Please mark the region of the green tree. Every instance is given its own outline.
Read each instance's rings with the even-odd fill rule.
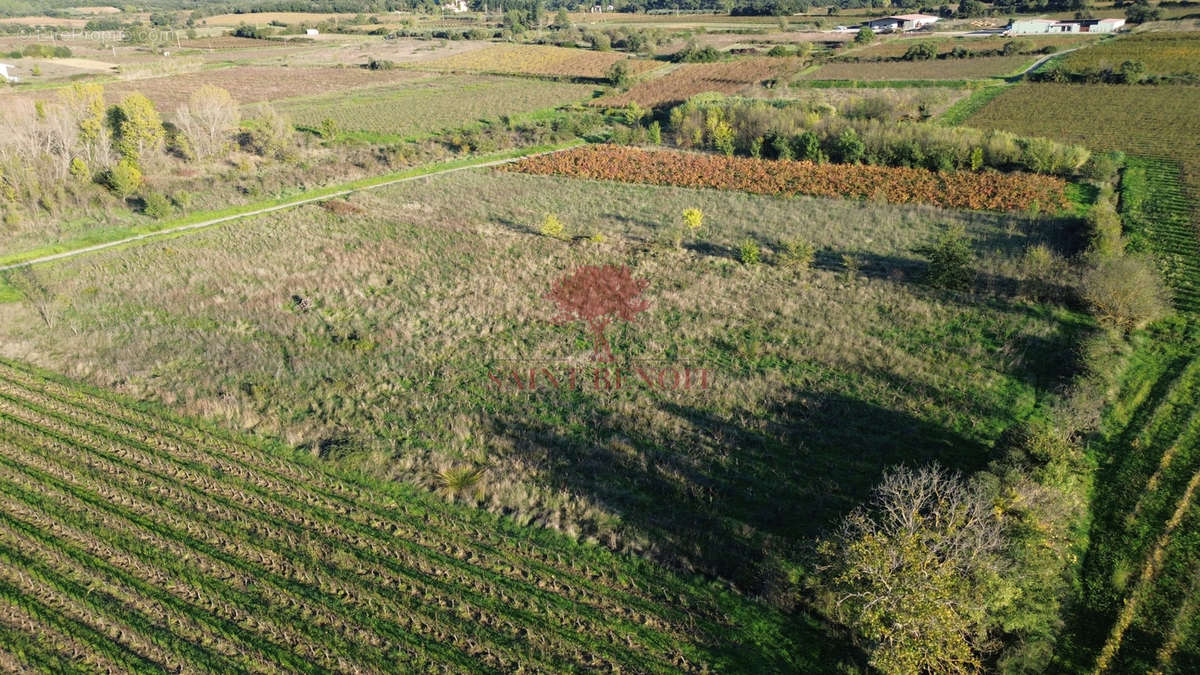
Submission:
[[[628,87],[631,81],[630,71],[628,65],[623,61],[616,61],[609,69],[607,73],[607,77],[610,83],[614,86],[622,89]]]
[[[116,106],[110,109],[109,118],[114,135],[115,146],[118,152],[125,158],[136,162],[161,149],[165,135],[161,118],[152,102],[142,94],[136,93],[129,95]]]
[[[918,60],[929,60],[934,59],[937,55],[937,47],[933,43],[925,42],[921,42],[910,46],[905,52],[902,58],[909,61]]]
[[[137,190],[142,184],[142,174],[136,162],[129,158],[122,158],[108,173],[106,182],[111,191],[122,199],[127,198]]]
[[[1000,586],[1005,565],[1001,553],[1004,541],[1000,520],[995,517],[985,492],[935,466],[916,470],[901,467],[886,474],[867,504],[848,515],[837,533],[819,543],[819,579],[833,615],[850,627],[868,651],[871,665],[883,673],[964,673],[980,671],[987,642],[987,621],[996,587]]]
[[[569,16],[565,7],[560,7],[556,15],[554,26],[557,28],[562,29],[567,29],[571,28],[571,22]]]
[[[868,27],[864,26],[859,30],[854,39],[854,42],[858,44],[871,44],[875,39],[875,33]]]
[[[846,127],[834,140],[832,148],[832,154],[836,161],[843,163],[859,163],[865,155],[865,145],[854,128]]]

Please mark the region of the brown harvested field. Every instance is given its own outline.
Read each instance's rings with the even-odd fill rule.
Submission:
[[[277,21],[289,24],[310,23],[318,23],[331,20],[342,20],[354,18],[354,14],[334,14],[303,12],[261,12],[257,13],[246,13],[224,14],[207,17],[200,22],[204,25],[215,26],[237,26],[242,24],[257,25],[266,25],[273,21]]]
[[[659,77],[639,82],[627,91],[606,96],[595,102],[600,105],[626,105],[632,101],[644,106],[653,106],[681,102],[697,94],[708,92],[716,92],[724,94],[736,94],[761,85],[764,81],[774,78],[784,78],[800,68],[802,63],[799,59],[787,58],[753,57],[734,61],[705,64],[684,64]]]
[[[71,8],[71,11],[81,14],[94,15],[100,15],[119,14],[122,10],[116,7],[110,6],[85,6]]]
[[[20,17],[0,18],[0,24],[11,24],[31,26],[55,26],[75,28],[83,28],[87,23],[88,19],[54,18],[43,16],[28,16],[26,17]]]
[[[129,94],[136,92],[146,95],[165,114],[172,113],[202,85],[211,84],[228,90],[235,100],[243,104],[263,102],[296,97],[299,91],[325,94],[428,77],[428,73],[406,70],[374,71],[358,68],[300,68],[247,66],[109,83],[105,83],[105,97],[111,104]],[[7,97],[14,102],[31,98],[52,99],[57,95],[53,90],[34,94]]]
[[[548,46],[530,45],[492,45],[487,47],[437,59],[424,63],[421,67],[436,70],[548,76],[554,77],[605,78],[612,65],[623,60],[633,74],[641,74],[663,66],[660,62],[633,58],[618,52],[604,52]]]
[[[1061,50],[1081,46],[1098,39],[1098,34],[1081,34],[1053,36],[1034,35],[1011,38],[1002,36],[975,38],[968,37],[946,38],[938,38],[927,36],[917,38],[911,37],[900,37],[861,48],[849,49],[843,54],[848,57],[879,58],[901,57],[911,45],[921,42],[931,42],[936,45],[939,54],[948,54],[956,47],[962,47],[974,51],[986,51],[1003,49],[1004,45],[1016,39],[1026,40],[1032,43],[1034,51],[1051,45]]]
[[[399,64],[427,61],[465,52],[486,48],[493,43],[478,41],[447,41],[443,42],[402,38],[391,40],[374,40],[366,42],[333,45],[329,44],[311,45],[290,55],[286,60],[289,64],[318,66],[337,65],[362,65],[372,58],[392,61]]]
[[[227,35],[204,37],[194,39],[182,40],[177,47],[184,49],[204,49],[237,50],[260,48],[276,48],[289,46],[287,42],[274,40],[267,40],[235,37]]]
[[[187,100],[194,91],[204,84],[210,84],[227,89],[235,99],[243,104],[293,98],[300,92],[326,93],[417,79],[428,74],[402,70],[374,71],[358,68],[301,68],[248,66],[192,73],[170,77],[115,83],[106,87],[106,97],[116,98],[137,91],[145,94],[164,112],[171,112]]]
[[[867,62],[863,63],[845,62],[832,62],[802,76],[801,79],[859,80],[868,81],[930,79],[979,79],[1008,76],[1033,63],[1036,57],[1029,55],[1006,56],[960,59],[939,59],[922,61]]]

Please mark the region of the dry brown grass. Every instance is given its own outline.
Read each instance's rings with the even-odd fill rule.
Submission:
[[[683,64],[661,76],[639,82],[627,91],[600,98],[596,103],[604,105],[625,105],[632,101],[646,107],[681,102],[699,93],[712,92],[727,94],[736,94],[761,85],[764,81],[776,78],[785,78],[802,65],[799,59],[757,57],[709,64]]]
[[[303,23],[314,24],[332,20],[344,20],[353,18],[355,14],[336,14],[301,12],[259,12],[257,13],[244,13],[224,14],[207,17],[201,20],[202,25],[217,26],[231,26],[235,27],[242,24],[264,26],[273,21],[277,21],[289,24],[298,24]]]
[[[493,45],[485,48],[423,62],[420,67],[436,70],[519,74],[558,77],[573,77],[597,79],[605,78],[612,65],[618,62],[625,62],[631,73],[637,75],[663,66],[660,62],[631,58],[625,54],[617,52],[603,52],[539,45]]]

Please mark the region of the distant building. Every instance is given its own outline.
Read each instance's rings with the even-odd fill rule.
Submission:
[[[937,22],[940,17],[920,14],[905,14],[885,17],[869,21],[864,25],[876,32],[907,31],[919,29]]]
[[[1113,18],[1104,19],[1070,20],[1061,21],[1045,19],[1023,19],[1013,20],[1006,29],[1006,34],[1018,35],[1024,34],[1081,33],[1111,33],[1117,31],[1125,25],[1125,19]]]
[[[309,36],[315,36],[319,35],[319,30],[314,28],[308,28],[310,29],[306,29],[306,35]]]
[[[19,80],[17,77],[10,74],[10,70],[15,67],[7,64],[0,64],[0,78],[1,76],[5,82],[18,82]]]
[[[456,13],[463,13],[469,11],[469,6],[466,0],[449,0],[443,4],[443,10],[447,12]]]

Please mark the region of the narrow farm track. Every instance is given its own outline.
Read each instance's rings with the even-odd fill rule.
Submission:
[[[659,569],[609,556],[574,559],[557,551],[415,501],[411,503],[173,418],[157,416],[0,360],[0,667],[43,664],[62,672],[98,670],[145,672],[372,672],[414,669],[433,672],[628,670],[643,672],[695,672],[716,664],[707,648],[732,630],[722,606],[728,597],[695,597],[677,605],[688,584]]]

